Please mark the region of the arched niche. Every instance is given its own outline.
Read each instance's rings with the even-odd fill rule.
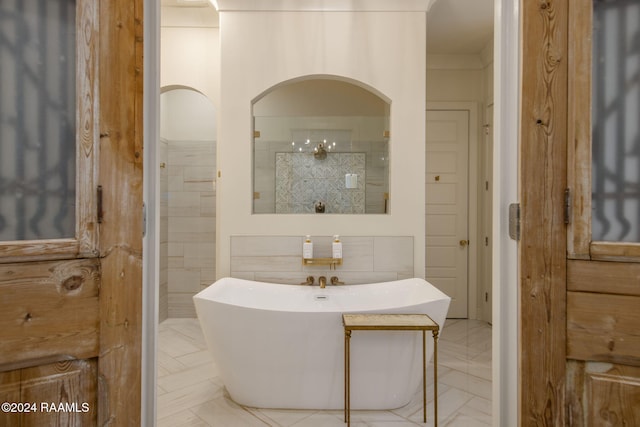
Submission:
[[[252,101],[253,128],[253,213],[302,214],[384,214],[389,212],[389,133],[390,101],[384,95],[360,82],[336,76],[314,75],[294,79],[279,83],[260,94]]]
[[[201,141],[215,141],[217,133],[215,115],[216,111],[212,102],[201,92],[190,87],[173,85],[162,88],[160,98],[160,137],[165,140],[186,141],[194,140]]]

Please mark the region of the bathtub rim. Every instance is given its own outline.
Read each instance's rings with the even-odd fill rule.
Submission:
[[[451,301],[451,297],[445,294],[434,285],[422,278],[410,278],[391,281],[360,284],[330,285],[323,289],[318,286],[296,285],[260,281],[229,277],[224,277],[216,281],[192,297],[194,301],[199,299],[226,305],[254,310],[281,312],[333,312],[337,313],[386,311],[396,309],[401,309],[443,299]],[[246,293],[252,291],[266,293],[270,291],[279,292],[282,297],[297,297],[310,295],[317,296],[327,296],[337,298],[363,298],[357,302],[363,305],[339,306],[330,306],[312,301],[301,301],[301,305],[284,307],[280,305],[270,306],[263,301],[229,300],[227,295],[222,295],[232,286],[242,286],[239,290]],[[385,303],[389,300],[382,299],[383,305],[370,306],[366,305],[365,298],[380,297],[383,291],[396,291],[403,286],[407,287],[407,291],[417,290],[418,294],[412,300],[396,301]],[[257,295],[251,295],[252,299]],[[249,287],[258,286],[254,289]]]

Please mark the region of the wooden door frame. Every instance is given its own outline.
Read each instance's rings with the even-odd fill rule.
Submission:
[[[541,1],[521,1],[522,13],[522,85],[519,178],[521,213],[521,239],[519,243],[520,336],[519,345],[519,425],[566,425],[566,329],[567,227],[565,223],[564,198],[567,181],[568,65],[568,0],[545,0]]]
[[[100,106],[99,119],[100,152],[99,157],[99,183],[103,190],[99,245],[103,282],[100,291],[100,352],[98,364],[99,425],[141,425],[142,404],[143,279],[143,239],[145,224],[143,216],[144,148],[143,104],[145,71],[143,62],[144,38],[144,7],[150,4],[144,0],[113,0],[99,3],[100,21],[98,43]]]

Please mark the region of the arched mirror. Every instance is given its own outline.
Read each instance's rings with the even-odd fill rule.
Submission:
[[[379,95],[359,84],[339,78],[314,76],[285,82],[267,91],[253,102],[253,213],[302,214],[384,214],[389,212],[389,123],[390,103]]]

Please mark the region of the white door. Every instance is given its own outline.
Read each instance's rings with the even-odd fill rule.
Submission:
[[[466,318],[468,314],[468,257],[469,245],[477,242],[469,242],[468,229],[469,111],[447,110],[439,111],[429,110],[426,116],[426,279],[452,298],[448,316],[452,318]]]

